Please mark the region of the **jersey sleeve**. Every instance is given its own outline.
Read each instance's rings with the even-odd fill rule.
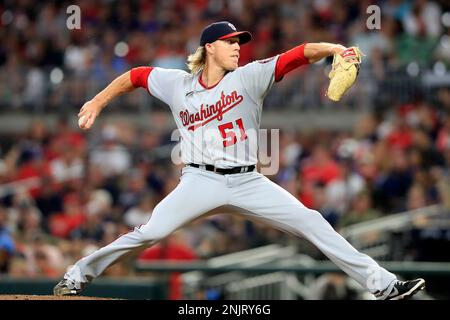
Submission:
[[[305,43],[281,54],[278,59],[275,68],[275,82],[281,81],[284,76],[291,71],[303,65],[309,64],[309,60],[305,57],[304,52],[305,47],[306,43]]]
[[[250,96],[256,101],[263,99],[267,94],[274,82],[275,78],[275,66],[279,57],[278,55],[267,59],[254,61],[240,68],[239,69],[240,75],[243,85]]]
[[[169,69],[154,67],[148,76],[147,89],[151,95],[155,97],[172,107],[173,97],[177,94],[176,90],[181,87],[181,83],[187,74],[185,71],[176,69]]]

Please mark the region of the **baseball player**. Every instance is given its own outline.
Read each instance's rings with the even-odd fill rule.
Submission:
[[[307,239],[320,249],[327,257],[378,299],[402,299],[413,295],[425,287],[425,280],[419,279],[404,282],[397,280],[396,276],[378,265],[372,258],[358,251],[333,229],[320,213],[304,206],[299,200],[256,170],[258,133],[263,101],[272,85],[294,69],[335,54],[340,54],[344,57],[351,54],[345,46],[328,43],[305,43],[279,55],[238,67],[240,46],[250,41],[252,37],[248,31],[239,31],[229,22],[224,21],[211,24],[202,31],[199,48],[187,58],[190,73],[180,70],[146,67],[134,68],[117,78],[91,100],[85,103],[79,113],[79,126],[83,129],[91,128],[102,109],[113,99],[119,95],[142,87],[169,106],[181,135],[181,154],[184,165],[178,186],[156,206],[151,217],[147,223],[120,237],[108,245],[81,259],[67,271],[63,278],[54,288],[54,295],[77,295],[109,266],[156,243],[189,222],[220,206],[229,205],[243,209],[243,215],[269,224],[279,229]]]

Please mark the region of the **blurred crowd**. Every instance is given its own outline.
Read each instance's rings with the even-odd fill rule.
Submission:
[[[160,125],[140,128],[125,121],[100,123],[87,133],[73,128],[65,117],[61,117],[55,127],[51,128],[39,120],[34,121],[26,134],[5,136],[1,139],[0,176],[0,250],[2,254],[2,271],[15,276],[59,275],[69,265],[90,252],[109,243],[121,235],[147,222],[155,205],[178,185],[182,165],[174,165],[171,160],[171,150],[176,144],[164,123],[168,118],[166,113],[154,114],[154,122]],[[338,230],[354,223],[437,204],[450,207],[450,91],[446,89],[440,105],[434,105],[419,97],[385,114],[367,113],[348,131],[315,130],[311,132],[280,130],[280,169],[271,179],[293,194],[307,206],[318,210]],[[275,229],[231,215],[219,214],[193,223],[170,238],[161,245],[142,254],[141,259],[202,259],[272,243],[289,244],[296,239]],[[108,271],[110,275],[125,275],[133,270],[120,264]],[[448,231],[441,237],[448,239]]]
[[[365,55],[362,72],[353,96],[357,104],[382,105],[386,102],[385,94],[394,86],[407,94],[412,90],[419,74],[428,70],[441,76],[450,64],[450,6],[448,1],[404,0],[365,1],[353,0],[340,1],[330,0],[232,0],[102,1],[98,0],[58,1],[7,0],[0,2],[0,110],[63,112],[69,108],[78,108],[118,75],[135,66],[144,65],[186,69],[186,57],[197,48],[201,31],[210,22],[228,19],[238,27],[252,32],[254,40],[241,48],[240,61],[241,65],[257,59],[266,58],[285,51],[304,42],[334,42],[346,45],[359,45]],[[327,64],[321,64],[299,69],[273,89],[266,101],[269,108],[316,108],[327,104],[323,94],[328,81],[324,74]],[[158,101],[145,99],[143,93],[128,96],[117,104],[120,110],[149,110],[158,106]],[[70,30],[66,24],[73,11],[66,12],[69,5],[79,5],[81,16],[80,29]],[[379,5],[381,17],[369,20],[368,6]],[[381,29],[368,29],[368,21],[378,23]]]
[[[79,130],[73,130],[66,118],[61,118],[52,130],[40,120],[33,122],[25,135],[5,136],[1,138],[0,177],[0,232],[1,272],[19,277],[58,276],[70,265],[93,250],[110,243],[122,234],[146,223],[151,216],[154,206],[178,184],[181,167],[173,165],[170,158],[170,151],[174,144],[170,139],[171,132],[150,128],[137,129],[130,123],[100,125],[87,135]],[[250,222],[225,216],[219,216],[203,222],[195,222],[185,231],[181,231],[152,249],[142,253],[141,259],[189,259],[206,258],[256,246],[266,242],[270,234],[256,229]],[[107,271],[106,275],[124,275],[132,273],[132,268],[127,268],[125,264],[118,264]],[[233,241],[238,237],[248,237],[249,242]],[[275,239],[277,233],[272,233]]]
[[[285,51],[305,41],[321,41],[358,44],[366,55],[361,84],[355,87],[356,107],[369,102],[372,96],[377,106],[346,131],[316,130],[311,132],[280,130],[280,170],[270,178],[293,194],[307,206],[318,210],[338,230],[354,223],[435,204],[443,204],[450,209],[450,89],[448,85],[438,86],[432,95],[426,88],[415,86],[403,95],[394,90],[405,84],[391,75],[396,72],[412,77],[415,65],[419,70],[450,66],[450,8],[446,1],[409,1],[395,0],[377,1],[382,13],[381,30],[372,31],[365,28],[369,1],[299,1],[291,0],[239,1],[200,0],[190,1],[78,1],[82,15],[82,29],[73,31],[66,29],[67,8],[71,3],[64,1],[6,1],[0,2],[0,108],[4,113],[16,110],[39,111],[57,111],[61,114],[71,114],[116,76],[134,66],[147,65],[185,69],[185,57],[196,49],[201,30],[209,22],[226,19],[253,33],[254,41],[241,48],[241,64]],[[170,153],[175,144],[170,138],[167,110],[154,109],[150,127],[139,127],[125,121],[100,123],[87,133],[75,129],[67,116],[60,116],[55,127],[37,118],[25,133],[3,134],[0,138],[0,272],[15,277],[59,277],[75,261],[149,220],[155,205],[177,186],[181,167],[171,163]],[[161,259],[189,260],[206,258],[273,243],[288,244],[299,240],[270,227],[225,214],[196,221],[137,257],[142,260]],[[299,69],[276,86],[267,98],[265,108],[293,105],[297,108],[322,106],[326,64]],[[141,105],[152,103],[145,90],[138,90],[111,105],[109,110],[141,110]],[[105,274],[111,276],[132,275],[133,271],[128,261],[109,268]],[[444,231],[439,237],[450,239],[449,230]],[[409,259],[421,259],[412,253]]]

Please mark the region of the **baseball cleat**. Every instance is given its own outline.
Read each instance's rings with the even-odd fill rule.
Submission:
[[[81,293],[82,289],[78,289],[76,288],[74,283],[66,279],[63,279],[54,287],[53,292],[55,296],[73,296],[78,295]]]
[[[375,296],[380,300],[395,300],[408,299],[417,293],[425,288],[425,280],[421,278],[416,279],[408,281],[401,281],[397,280],[392,288],[390,293],[387,295],[383,292],[376,293]]]

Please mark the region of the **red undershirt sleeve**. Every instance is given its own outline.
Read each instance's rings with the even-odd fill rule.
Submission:
[[[296,68],[309,63],[308,59],[304,55],[304,48],[306,43],[298,46],[288,51],[281,54],[280,55],[277,61],[275,69],[275,81],[277,82],[281,80],[286,74]]]
[[[144,87],[142,88],[148,89],[148,77],[150,73],[153,69],[153,67],[135,67],[137,68],[132,68],[130,72],[130,79],[132,83],[132,84],[135,88],[140,87]]]

